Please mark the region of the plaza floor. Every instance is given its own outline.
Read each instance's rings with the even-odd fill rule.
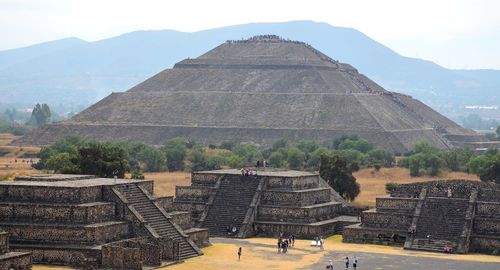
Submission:
[[[341,243],[341,236],[334,236],[326,239],[323,251],[316,247],[310,247],[310,240],[297,240],[295,245],[285,254],[277,252],[276,240],[268,238],[235,239],[217,238],[211,238],[212,245],[203,249],[204,255],[190,259],[178,264],[163,268],[165,270],[207,270],[262,269],[266,270],[281,269],[295,269],[299,270],[306,269],[325,269],[331,259],[335,270],[345,269],[343,258],[357,256],[359,264],[357,269],[364,270],[389,270],[393,269],[408,270],[500,270],[500,256],[493,256],[478,254],[468,254],[464,255],[409,251],[396,247],[373,245],[349,244]],[[64,269],[68,268],[45,266],[34,266],[33,270]],[[240,261],[238,261],[237,253],[238,247],[242,247],[243,253]]]

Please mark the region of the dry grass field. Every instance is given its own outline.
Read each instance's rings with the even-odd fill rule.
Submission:
[[[40,152],[40,147],[27,147],[9,146],[8,144],[18,137],[10,134],[0,133],[0,153],[2,154],[0,157],[0,180],[11,179],[18,175],[34,174],[39,172],[31,167],[31,162],[35,163],[38,162],[38,159],[25,157],[23,156]]]

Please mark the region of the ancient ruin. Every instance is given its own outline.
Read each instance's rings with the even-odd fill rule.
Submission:
[[[147,266],[160,266],[203,254],[199,248],[208,244],[208,229],[193,228],[190,213],[176,211],[172,211],[173,197],[154,197],[153,192],[153,182],[146,180],[132,180],[101,178],[83,175],[36,175],[24,177],[19,177],[14,181],[0,181],[0,227],[9,233],[10,237],[9,243],[11,252],[30,252],[34,263],[70,265],[87,268],[140,269]],[[0,244],[4,241],[6,234],[0,234]],[[13,253],[20,257],[28,253]],[[0,265],[4,262],[0,258]],[[3,247],[0,251],[5,252]]]
[[[255,171],[257,175],[244,176],[239,170],[227,170],[205,171],[192,173],[192,186],[177,186],[174,204],[174,209],[191,212],[193,221],[200,227],[209,228],[211,236],[236,237],[244,238],[257,235],[262,236],[277,236],[280,231],[286,235],[293,234],[297,237],[310,239],[320,236],[328,236],[342,231],[343,226],[357,223],[357,216],[350,216],[352,210],[347,204],[319,175],[306,172],[271,169],[260,169]]]
[[[9,236],[7,232],[0,230],[0,269],[7,269],[26,270],[30,270],[32,265],[31,254],[26,252],[10,252],[9,245]]]
[[[14,144],[45,145],[71,134],[78,134],[83,137],[104,140],[126,139],[143,141],[158,146],[174,136],[184,136],[206,144],[218,144],[224,141],[251,142],[262,145],[268,145],[281,138],[292,140],[311,139],[321,142],[330,142],[334,137],[345,134],[356,134],[396,153],[406,153],[418,140],[425,140],[443,149],[459,146],[467,146],[471,148],[485,148],[492,144],[483,137],[471,130],[465,129],[410,96],[387,91],[349,65],[333,60],[306,43],[286,40],[271,34],[238,41],[229,41],[194,59],[186,59],[179,62],[171,69],[167,69],[123,93],[113,93],[69,120],[38,129],[18,140]]]
[[[343,233],[344,241],[358,243],[372,243],[404,246],[405,249],[421,250],[443,252],[456,252],[460,253],[475,252],[494,254],[499,254],[500,250],[500,186],[493,184],[475,181],[457,180],[437,181],[406,184],[397,187],[387,196],[377,197],[375,209],[364,211],[361,217],[361,223],[345,227]]]

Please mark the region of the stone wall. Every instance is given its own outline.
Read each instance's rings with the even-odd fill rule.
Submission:
[[[7,232],[1,231],[0,232],[0,255],[8,252],[9,250],[9,236]]]
[[[480,195],[485,193],[485,191],[481,192],[482,189],[486,189],[494,187],[496,185],[492,184],[483,182],[468,180],[437,180],[439,181],[424,182],[420,182],[408,184],[399,185],[391,194],[392,197],[412,197],[417,194],[421,194],[420,193],[423,187],[427,188],[427,197],[447,197],[448,187],[452,192],[452,197],[455,198],[469,199],[472,189],[480,189],[478,200],[480,201],[485,200],[480,196],[485,196],[490,197],[490,195]],[[499,197],[496,195],[492,194],[491,197]]]
[[[403,246],[404,242],[406,238],[406,230],[387,229],[381,228],[376,228],[362,227],[358,225],[352,225],[344,227],[342,234],[343,234],[343,241],[350,243],[363,243],[378,244],[398,246]]]
[[[323,203],[330,201],[330,189],[311,189],[313,190],[293,191],[285,191],[271,190],[263,191],[261,199],[261,204],[266,205],[277,205],[300,206],[305,206],[314,204]]]
[[[337,216],[342,210],[342,205],[339,203],[330,203],[326,204],[321,204],[304,207],[289,207],[271,206],[263,205],[258,208],[258,220],[263,221],[276,221],[299,222],[314,222],[322,220],[331,218]]]
[[[121,239],[124,237],[128,236],[128,224],[124,222],[110,222],[106,223],[100,223],[92,225],[57,225],[49,224],[11,223],[5,223],[1,224],[2,228],[10,233],[10,241],[33,241],[41,243],[77,243],[100,244]]]
[[[471,238],[470,251],[477,252],[486,253],[496,255],[500,255],[500,238],[497,234],[497,236],[474,236]]]
[[[478,202],[476,208],[476,216],[487,217],[495,217],[500,218],[500,203],[496,202]]]
[[[99,201],[102,201],[102,192],[100,186],[86,187],[68,187],[46,186],[36,186],[8,185],[0,185],[0,201],[32,202],[45,203],[43,202],[52,203],[87,203]]]
[[[219,174],[202,172],[196,173],[198,172],[193,172],[191,178],[193,185],[209,186],[213,186],[217,183],[217,179],[222,176]]]
[[[102,266],[108,268],[130,270],[142,270],[143,265],[141,256],[141,252],[140,248],[136,248],[116,246],[102,246]]]
[[[486,218],[477,218],[477,216],[474,220],[473,227],[473,232],[474,234],[485,235],[492,235],[496,236],[500,235],[500,219]]]
[[[176,186],[176,200],[198,201],[203,202],[207,201],[208,199],[215,190],[213,188],[209,187],[187,186]]]
[[[209,238],[209,230],[205,228],[192,228],[184,231],[189,237],[198,247],[202,248],[210,245]]]
[[[377,210],[391,211],[396,212],[400,212],[409,213],[413,214],[414,211],[418,201],[418,199],[410,198],[404,198],[384,197],[377,197],[376,200],[376,206]]]
[[[154,201],[158,206],[162,208],[167,212],[173,211],[174,196],[163,196],[161,197],[155,197]]]
[[[101,202],[82,204],[77,204],[73,205],[69,204],[49,204],[15,203],[11,202],[7,203],[0,202],[0,220],[7,221],[29,222],[40,223],[93,223],[107,221],[114,219],[115,210],[115,206],[113,203]]]
[[[314,188],[318,187],[319,184],[318,181],[319,176],[315,175],[310,176],[296,177],[267,177],[267,189],[289,189],[294,190]]]
[[[32,259],[34,263],[46,264],[65,265],[77,265],[82,262],[86,262],[89,264],[99,264],[101,260],[101,250],[95,249],[80,248],[69,246],[64,249],[53,247],[48,246],[42,247],[36,247],[34,246],[27,248],[23,246],[16,246],[15,243],[12,247],[12,251],[21,252],[30,252],[32,255]]]
[[[184,230],[188,229],[193,227],[193,223],[191,217],[191,213],[187,211],[174,211],[176,212],[171,212],[167,214],[172,218],[172,221]]]
[[[32,261],[31,256],[24,254],[20,254],[18,255],[12,255],[7,258],[0,258],[0,269],[5,270],[15,269],[16,270],[31,270],[32,268]]]
[[[378,210],[371,210],[362,212],[362,225],[367,227],[376,228],[389,228],[402,230],[407,231],[411,226],[413,218],[413,213],[410,214],[394,212],[381,212],[377,209]]]
[[[313,239],[321,235],[326,236],[334,234],[338,231],[337,227],[337,223],[327,223],[323,225],[297,224],[299,223],[272,222],[256,222],[254,226],[257,232],[258,236],[274,237],[278,237],[278,232],[283,232],[285,236],[290,234],[294,234],[298,238]]]

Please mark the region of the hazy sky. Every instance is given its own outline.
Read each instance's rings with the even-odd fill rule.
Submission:
[[[157,29],[172,29],[190,32],[223,26],[253,22],[279,22],[295,20],[310,20],[328,23],[335,26],[342,26],[355,28],[405,56],[424,58],[450,68],[500,68],[500,0],[344,0],[340,1],[332,0],[275,1],[269,0],[208,0],[204,1],[182,0],[142,0],[138,1],[120,0],[0,0],[0,50],[29,45],[39,42],[73,36],[92,41],[136,30]]]

